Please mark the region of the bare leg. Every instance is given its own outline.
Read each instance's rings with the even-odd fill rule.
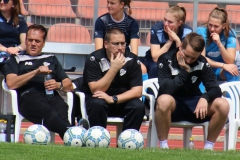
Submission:
[[[174,98],[172,96],[168,95],[164,94],[166,95],[162,95],[157,98],[157,101],[155,115],[155,120],[158,137],[160,141],[166,140],[168,137],[168,135],[171,123],[171,113],[175,110],[175,106],[176,106]]]
[[[212,116],[210,122],[209,121],[208,135],[207,140],[211,142],[215,143],[216,140],[224,126],[227,120],[229,111],[229,103],[223,98],[218,98],[213,101],[213,102],[210,106],[209,110],[209,114],[208,115]]]

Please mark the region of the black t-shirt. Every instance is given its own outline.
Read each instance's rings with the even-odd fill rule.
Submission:
[[[124,55],[125,57],[126,64],[119,70],[112,82],[109,88],[106,92],[109,95],[115,95],[120,94],[129,90],[133,87],[138,86],[142,86],[142,74],[140,66],[140,61],[138,60],[136,55],[128,51],[126,51]],[[88,95],[92,95],[92,94],[88,85],[89,82],[92,82],[97,81],[103,77],[107,73],[109,69],[111,64],[107,57],[105,49],[102,49],[95,51],[88,56],[86,60],[85,65],[83,76],[83,84],[82,89],[84,93]]]
[[[196,61],[190,65],[192,71],[189,73],[185,70],[181,68],[178,64],[176,56],[178,49],[172,50],[160,56],[157,63],[158,69],[158,79],[160,87],[158,95],[165,94],[169,94],[173,96],[183,97],[188,96],[201,96],[211,103],[215,98],[223,96],[220,88],[218,85],[216,77],[212,69],[204,56],[200,55]],[[207,91],[207,93],[202,94],[199,88],[200,82],[204,82],[203,83]]]
[[[57,59],[54,55],[50,55],[44,54],[37,56],[31,56],[27,54],[23,54],[25,55],[16,55],[18,56],[11,55],[9,60],[7,62],[4,67],[4,75],[11,74],[11,73],[19,75],[22,75],[34,70],[38,68],[39,66],[48,65],[49,69],[52,70],[52,78],[59,82],[66,78],[68,78],[67,74],[65,73],[61,65]],[[24,92],[26,90],[31,88],[31,89],[39,91],[45,91],[44,82],[44,74],[37,74],[24,85],[21,87],[17,89],[18,93]]]

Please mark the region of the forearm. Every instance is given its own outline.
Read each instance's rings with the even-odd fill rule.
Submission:
[[[212,68],[223,68],[224,63],[215,61],[210,59],[211,58],[206,57],[207,60],[209,64]]]
[[[37,74],[38,74],[38,70],[34,70],[32,71],[27,73],[19,76],[15,74],[9,74],[6,76],[6,80],[8,88],[11,89],[16,89],[24,85],[25,84],[32,78]]]
[[[170,40],[168,40],[161,48],[155,51],[151,50],[152,57],[154,62],[157,62],[159,57],[160,56],[164,53],[166,53],[169,49],[171,46],[173,42]]]
[[[118,99],[118,103],[123,103],[130,100],[130,99],[139,98],[142,96],[142,86],[136,86],[138,87],[134,87],[127,91],[121,94],[117,95]]]
[[[7,52],[7,48],[1,44],[0,45],[0,51],[3,52]]]
[[[111,67],[108,71],[102,78],[95,82],[90,82],[89,85],[90,89],[93,95],[96,91],[101,91],[106,92],[107,90],[110,86],[114,78],[118,71],[112,68]]]
[[[72,92],[73,90],[73,88],[71,80],[68,78],[66,78],[63,80],[62,81],[63,88],[61,90],[61,91],[66,92]],[[59,82],[59,86],[58,89],[60,89],[61,87]]]
[[[235,59],[235,53],[233,54],[232,55],[230,51],[230,54],[229,51],[224,47],[222,43],[221,43],[217,45],[219,46],[218,47],[220,51],[222,57],[225,63],[229,64],[233,64]]]

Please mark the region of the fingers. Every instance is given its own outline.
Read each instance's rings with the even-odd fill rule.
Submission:
[[[196,114],[196,118],[204,119],[207,115],[207,108],[205,107],[203,108],[197,109],[193,112]]]

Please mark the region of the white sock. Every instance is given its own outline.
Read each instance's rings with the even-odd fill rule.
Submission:
[[[168,144],[167,140],[163,140],[165,141],[159,141],[160,145],[160,148],[164,149],[168,149],[169,147],[168,148]]]
[[[208,141],[206,141],[204,148],[204,149],[213,150],[214,145],[215,143]]]

